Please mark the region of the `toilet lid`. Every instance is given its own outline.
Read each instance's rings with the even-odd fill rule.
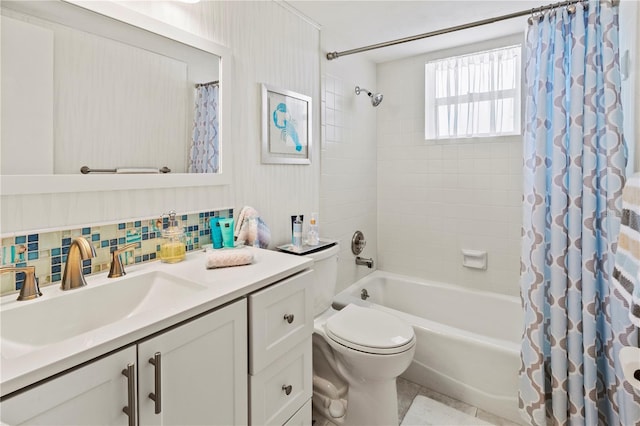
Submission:
[[[328,319],[326,323],[326,330],[328,337],[345,346],[368,353],[387,354],[398,353],[407,350],[405,346],[413,342],[415,335],[412,327],[393,315],[371,308],[363,307],[353,304],[349,304],[340,311]]]

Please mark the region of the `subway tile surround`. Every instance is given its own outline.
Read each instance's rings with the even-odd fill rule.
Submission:
[[[83,273],[88,275],[104,271],[110,267],[110,253],[117,248],[129,243],[139,243],[134,251],[121,254],[121,259],[125,265],[158,260],[160,247],[162,226],[167,222],[156,218],[144,219],[64,229],[9,235],[2,235],[1,265],[35,266],[38,279],[41,286],[61,281],[67,254],[73,237],[84,237],[92,244],[96,252],[95,258],[83,260]],[[209,223],[209,217],[233,217],[233,209],[198,212],[179,216],[185,231],[188,251],[196,250],[211,242]],[[0,294],[4,295],[19,290],[22,286],[24,279],[24,273],[7,273],[0,276]]]

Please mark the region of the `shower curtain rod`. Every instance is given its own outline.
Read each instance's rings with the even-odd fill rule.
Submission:
[[[485,19],[425,33],[362,47],[338,52],[328,52],[326,55],[327,60],[337,59],[339,57],[381,48],[418,40],[435,36],[472,28],[518,17],[540,13],[547,10],[570,5],[582,2],[584,0],[569,0],[522,11]],[[612,6],[617,6],[620,0],[611,0]]]

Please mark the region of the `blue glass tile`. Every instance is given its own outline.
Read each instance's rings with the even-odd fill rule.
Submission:
[[[149,255],[149,259],[153,260],[154,259],[156,258],[156,253],[150,253]]]
[[[184,221],[188,220],[188,215],[182,215],[181,220]]]
[[[51,268],[51,272],[52,274],[56,273],[60,273],[62,270],[62,268],[61,264],[56,264],[58,265],[52,265]]]
[[[16,282],[19,281],[24,281],[25,279],[25,273],[23,272],[18,272],[15,274],[15,278]]]
[[[143,232],[141,233],[148,233],[149,231],[149,227],[147,226],[143,226],[141,231]]]
[[[135,259],[135,263],[140,263],[142,261],[142,257],[140,256],[136,256]]]
[[[62,240],[62,244],[60,244],[64,247],[65,246],[69,246],[71,243],[71,238],[63,238]]]
[[[91,266],[91,259],[86,259],[82,260],[82,266],[84,267]]]
[[[111,246],[110,247],[110,253],[112,253],[117,250],[117,246],[115,245]]]
[[[22,244],[26,243],[26,236],[19,236],[15,237],[15,244]]]
[[[153,239],[156,238],[156,233],[152,233],[154,232],[150,233],[149,234],[149,239]]]
[[[30,234],[32,235],[28,235],[27,240],[28,238],[28,242],[37,242],[39,239],[39,235],[37,234]]]
[[[145,241],[143,240],[148,240],[148,236],[149,238],[148,234],[142,234],[142,240]]]
[[[199,218],[204,218],[205,216],[204,217],[205,213],[204,212],[200,212],[199,214]]]
[[[16,263],[16,267],[26,267],[27,265],[27,263],[25,262],[18,262],[20,263]]]
[[[15,284],[15,288],[16,290],[20,290],[22,288],[23,284],[24,281],[16,281]]]
[[[69,251],[69,246],[64,246],[61,248],[62,252],[63,255],[67,255]]]
[[[141,227],[141,221],[135,221],[134,223],[134,227]]]
[[[62,256],[62,263],[66,263],[67,259],[67,255],[66,254]]]
[[[57,274],[52,274],[51,279],[53,282],[57,281],[61,281],[61,274],[59,273],[55,273]]]
[[[37,242],[32,242],[34,243],[30,243],[26,246],[28,247],[28,251],[38,251],[39,249],[39,243]]]
[[[82,228],[82,235],[90,235],[91,233],[91,228],[89,227],[84,227],[86,228]]]
[[[144,261],[148,261],[149,260],[149,256],[148,254],[144,254],[142,257],[143,262]]]
[[[90,266],[88,267],[83,268],[83,274],[87,275],[90,274],[91,274],[91,268]]]
[[[123,245],[126,244],[126,239],[125,237],[122,237],[118,238],[118,243],[119,245]]]
[[[188,251],[192,251],[194,246],[192,245],[188,245],[187,248]]]
[[[117,239],[112,239],[109,241],[109,245],[112,246],[116,246],[118,242],[117,243]]]
[[[124,223],[119,223],[118,225],[118,229],[120,230],[124,230],[126,228],[126,224]]]
[[[199,238],[198,237],[194,237],[194,244],[197,244],[199,242]]]
[[[51,256],[59,256],[61,253],[61,249],[59,248],[52,248],[51,251]]]
[[[198,229],[199,231],[199,225],[194,225],[193,228],[193,230],[197,231]]]
[[[104,248],[109,246],[110,245],[108,240],[104,240],[102,241],[101,242],[101,248]]]
[[[51,263],[52,265],[61,264],[61,257],[59,256],[55,256],[51,258]]]
[[[91,237],[92,242],[95,242],[100,241],[100,234],[93,234]]]
[[[29,252],[27,257],[29,261],[30,260],[37,260],[39,258],[39,254],[36,250],[36,252]]]

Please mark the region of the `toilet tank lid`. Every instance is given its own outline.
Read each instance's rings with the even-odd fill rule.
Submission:
[[[326,248],[322,248],[317,251],[312,252],[304,255],[306,257],[312,258],[315,261],[323,260],[329,257],[337,255],[339,251],[339,245],[337,241],[331,241],[329,245],[326,246]],[[329,240],[323,240],[321,241],[329,243]]]
[[[354,304],[349,304],[326,321],[326,329],[329,336],[348,346],[351,343],[360,347],[382,350],[402,347],[412,342],[415,336],[414,330],[411,326],[394,315],[371,308],[358,306]]]

